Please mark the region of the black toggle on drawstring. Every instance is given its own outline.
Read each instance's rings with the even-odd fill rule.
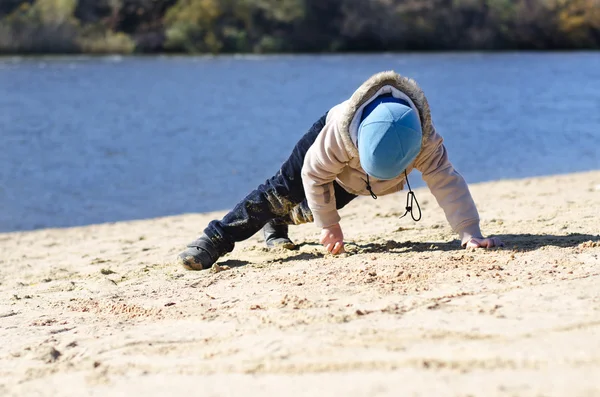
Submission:
[[[409,192],[407,193],[406,210],[405,214],[400,217],[401,220],[405,216],[410,212],[412,218],[416,223],[420,220],[422,215],[419,203],[414,193],[411,188],[408,180],[408,176],[405,169],[404,171]],[[415,218],[413,211],[413,200],[416,205],[419,212],[418,218]]]
[[[366,187],[370,194],[373,199],[377,199],[378,197],[373,191],[371,187],[369,179],[369,175],[367,174]]]
[[[399,218],[401,219],[407,215],[410,212],[412,219],[416,222],[420,221],[422,216],[421,208],[415,195],[411,188],[406,170],[404,171],[405,175],[406,181],[409,191],[407,194],[406,208],[405,206],[406,212]],[[367,189],[373,199],[377,199],[378,197],[373,191],[370,183],[369,176],[367,173],[367,179],[362,181],[365,181]],[[419,214],[417,219],[413,211],[414,205],[415,203]]]

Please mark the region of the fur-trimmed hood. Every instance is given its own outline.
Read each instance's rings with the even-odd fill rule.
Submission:
[[[363,83],[353,94],[349,100],[344,103],[344,107],[338,120],[338,131],[346,149],[351,157],[358,157],[357,140],[357,136],[363,109],[372,101],[377,97],[383,94],[391,94],[395,97],[407,101],[413,108],[417,110],[422,129],[423,144],[432,133],[433,129],[429,105],[424,93],[414,80],[402,76],[393,71],[386,71],[374,75]]]

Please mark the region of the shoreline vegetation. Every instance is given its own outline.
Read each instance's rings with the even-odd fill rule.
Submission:
[[[390,52],[413,51],[501,51],[524,50],[600,50],[600,3],[596,0],[355,0],[163,0],[1,0],[0,5],[0,55],[85,54],[228,54]]]

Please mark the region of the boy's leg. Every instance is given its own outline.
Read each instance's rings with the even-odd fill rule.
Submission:
[[[200,238],[188,245],[188,249],[179,254],[179,259],[184,267],[195,269],[209,268],[221,256],[233,250],[235,242],[242,241],[253,235],[272,219],[285,216],[296,206],[304,200],[305,196],[301,175],[302,167],[306,153],[324,126],[327,115],[323,115],[299,141],[294,148],[290,156],[275,175],[248,195],[231,211],[220,220],[211,221]]]
[[[283,217],[272,219],[263,227],[263,236],[267,247],[272,248],[283,248],[293,250],[298,249],[298,246],[291,241],[288,234],[288,225],[294,224],[297,225],[305,223],[309,223],[314,221],[312,213],[305,198],[301,203],[294,207],[288,214]],[[334,188],[336,200],[336,206],[338,210],[342,208],[357,196],[346,191],[334,180]]]
[[[301,203],[294,207],[286,216],[272,220],[275,225],[297,225],[307,223],[312,223],[314,220],[312,212],[308,206],[306,199],[304,199]],[[351,201],[358,196],[348,192],[344,189],[336,182],[334,180],[334,188],[336,204],[336,208],[340,209],[346,206]]]

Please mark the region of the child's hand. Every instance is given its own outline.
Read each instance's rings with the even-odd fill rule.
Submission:
[[[324,227],[321,232],[320,242],[327,250],[329,252],[335,255],[345,252],[344,247],[343,237],[343,233],[341,227],[339,223],[328,227]]]
[[[472,238],[466,245],[466,249],[475,248],[484,248],[503,247],[504,244],[499,238],[493,237],[491,238]]]

